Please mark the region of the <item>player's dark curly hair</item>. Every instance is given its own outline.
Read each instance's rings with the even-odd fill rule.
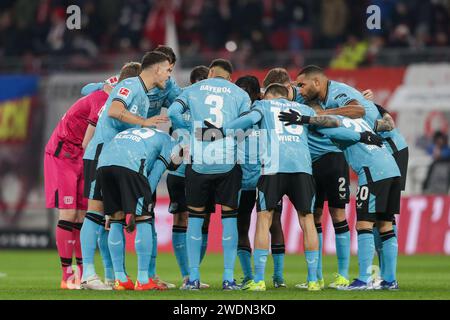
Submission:
[[[324,74],[324,70],[320,67],[315,65],[308,65],[301,69],[297,76],[304,74],[305,76],[309,76],[315,74]]]
[[[197,82],[208,78],[209,68],[205,66],[201,65],[202,66],[197,66],[191,71],[190,76],[190,83],[193,84]]]
[[[170,58],[165,54],[161,52],[157,51],[146,52],[142,59],[141,66],[142,70],[144,70],[156,64],[161,63],[167,60],[170,64]]]
[[[176,56],[172,48],[168,46],[162,45],[158,45],[154,50],[154,51],[161,52],[168,56],[170,60],[169,61],[170,64],[175,64],[177,60]]]
[[[235,83],[238,86],[248,93],[252,102],[252,103],[257,100],[261,100],[261,93],[259,81],[255,76],[250,75],[246,75],[239,78]]]
[[[233,67],[230,61],[225,59],[216,59],[212,61],[209,67],[210,69],[214,67],[219,67],[224,70],[230,74],[232,74],[233,70]]]

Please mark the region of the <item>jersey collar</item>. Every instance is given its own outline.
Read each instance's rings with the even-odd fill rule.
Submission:
[[[323,103],[324,104],[326,104],[328,99],[329,89],[329,85],[330,87],[331,82],[329,79],[327,82],[326,93]]]
[[[292,101],[296,101],[297,97],[297,93],[298,94],[296,89],[295,87],[291,85],[291,87],[293,91],[293,97]]]
[[[138,77],[142,86],[143,86],[145,93],[148,93],[149,90],[147,88],[144,82],[140,76],[139,74]]]

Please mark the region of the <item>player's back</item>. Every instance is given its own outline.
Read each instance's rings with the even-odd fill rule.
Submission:
[[[246,92],[231,82],[223,78],[211,78],[199,82],[184,89],[183,93],[179,98],[187,104],[191,117],[191,134],[193,137],[195,128],[202,127],[204,119],[218,127],[222,127],[226,124],[238,118],[240,114],[249,110],[250,104],[250,98]],[[211,142],[207,141],[199,141],[195,139],[191,139],[191,154],[193,158],[193,170],[200,173],[207,174],[212,174],[228,172],[233,168],[236,162],[236,144],[232,136]]]
[[[148,175],[148,170],[153,167],[154,162],[157,160],[163,149],[168,147],[172,140],[168,134],[156,129],[146,128],[132,128],[118,133],[103,149],[99,159],[98,167],[109,166],[118,166],[125,167],[146,176]]]
[[[363,118],[369,125],[372,128],[374,128],[376,120],[379,114],[379,112],[377,108],[373,102],[367,99],[356,89],[344,83],[331,80],[329,80],[328,87],[328,92],[325,101],[321,104],[323,108],[327,109],[334,108],[342,107],[348,104],[353,100],[356,100],[365,110],[365,114]]]
[[[340,141],[332,139],[340,148],[344,153],[348,163],[358,175],[359,181],[359,185],[363,185],[367,184],[368,180],[377,181],[393,177],[400,176],[400,172],[394,159],[385,146],[379,147],[375,145],[370,145],[359,143]],[[372,130],[366,121],[362,119],[351,119],[339,116],[342,121],[342,126],[360,133],[364,131],[374,132]]]
[[[254,125],[253,127],[245,132],[246,136],[245,139],[238,139],[237,149],[237,153],[238,163],[240,163],[242,171],[242,190],[253,190],[255,187],[261,171],[261,163],[259,157],[259,150],[260,146],[259,140],[260,134],[260,130],[258,125]]]
[[[146,94],[147,93],[147,89],[140,76],[136,77],[128,78],[118,83],[111,93],[99,118],[94,135],[86,150],[84,157],[86,159],[94,160],[98,152],[98,146],[110,142],[116,134],[126,129],[131,128],[136,126],[123,122],[109,116],[108,112],[111,106],[114,101],[120,101],[128,111],[138,116],[142,117],[146,117],[149,107],[149,101]]]
[[[252,108],[262,115],[262,119],[260,125],[260,158],[262,166],[262,174],[289,173],[302,172],[311,174],[311,159],[308,144],[308,126],[296,125],[286,126],[277,118],[281,111],[289,112],[289,109],[293,109],[303,115],[314,116],[315,112],[307,106],[281,98],[270,100],[263,100],[256,102]],[[265,151],[263,146],[266,146]]]
[[[46,152],[52,154],[56,152],[58,145],[62,143],[66,144],[65,148],[75,149],[81,149],[84,137],[89,121],[90,115],[93,113],[97,114],[108,99],[108,94],[102,90],[92,93],[77,100],[68,110],[63,116],[54,130],[50,139],[46,146]],[[66,145],[70,143],[70,147]],[[79,155],[82,152],[78,152]]]

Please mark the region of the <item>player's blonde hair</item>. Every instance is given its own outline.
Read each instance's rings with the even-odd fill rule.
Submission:
[[[141,72],[141,63],[131,61],[133,62],[127,62],[122,68],[120,72],[119,78],[119,82],[125,79],[138,76]]]

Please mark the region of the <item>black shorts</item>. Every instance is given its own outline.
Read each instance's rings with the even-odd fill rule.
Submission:
[[[127,168],[119,166],[108,166],[99,168],[97,173],[103,196],[104,211],[107,216],[122,210],[125,214],[133,213],[137,215],[152,215],[153,201],[153,197],[149,183],[145,176]]]
[[[188,210],[186,202],[185,179],[184,177],[179,176],[171,174],[167,174],[167,185],[170,201],[169,212],[173,214],[187,212]],[[205,211],[208,213],[214,213],[215,209],[214,194],[210,193],[208,199]]]
[[[238,209],[239,192],[241,188],[242,172],[240,165],[236,165],[229,172],[217,174],[202,174],[197,172],[192,169],[192,165],[187,164],[185,173],[186,193],[186,202],[188,206],[195,207],[206,207],[210,201],[209,200],[213,195],[214,203],[227,206],[233,209]]]
[[[405,190],[407,174],[408,162],[409,156],[409,152],[408,148],[405,148],[401,150],[396,152],[392,154],[399,168],[401,175],[400,182],[401,186],[401,190]]]
[[[312,164],[313,175],[316,185],[316,193],[315,208],[323,208],[324,202],[328,200],[328,206],[332,208],[339,208],[344,209],[350,198],[350,190],[349,167],[344,155],[342,152],[331,152],[326,154]]]
[[[392,221],[394,214],[398,214],[400,209],[401,181],[400,177],[395,177],[381,180],[376,182],[371,182],[358,188],[356,199],[356,203],[357,217],[358,221],[368,221],[375,222],[376,220],[385,221]]]
[[[84,173],[84,196],[89,199],[102,201],[101,189],[98,183],[97,174],[97,170],[98,160],[101,153],[103,147],[103,143],[97,144],[97,146],[94,158],[93,160],[85,159],[83,160],[84,168],[83,167]]]
[[[97,175],[97,170],[98,160],[90,160],[84,159],[83,162],[84,168],[83,166],[84,182],[84,197],[93,200],[103,201],[100,186],[98,182]]]
[[[312,213],[314,208],[315,186],[312,175],[305,173],[279,173],[272,175],[261,175],[258,181],[257,188],[257,211],[268,211],[276,209],[282,199],[283,195],[287,195],[297,211],[304,213]]]
[[[250,216],[252,212],[256,202],[256,190],[242,190],[240,195],[238,211],[238,215],[241,216]],[[282,212],[282,200],[280,200],[275,209],[275,212]]]

